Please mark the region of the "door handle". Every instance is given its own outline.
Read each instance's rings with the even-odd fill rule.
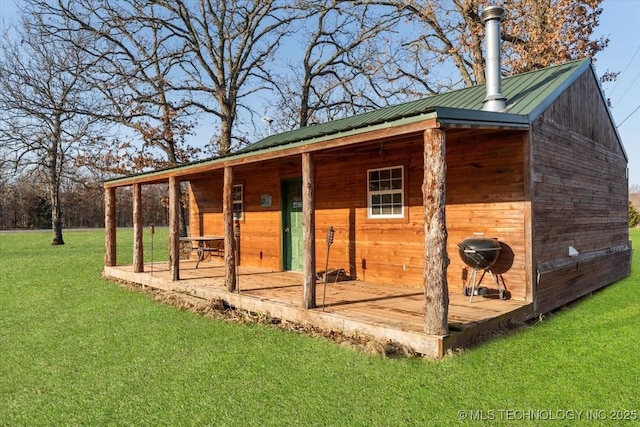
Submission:
[[[290,228],[288,227],[284,229],[285,234],[286,233],[289,233],[290,232]]]

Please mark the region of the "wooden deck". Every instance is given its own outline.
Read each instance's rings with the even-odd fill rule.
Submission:
[[[441,358],[447,351],[471,345],[480,337],[499,329],[512,321],[520,322],[532,317],[532,304],[526,302],[477,297],[470,303],[469,298],[459,294],[450,294],[449,318],[450,334],[446,336],[426,335],[423,331],[423,289],[381,285],[360,281],[346,281],[327,284],[324,311],[322,306],[324,284],[319,280],[316,291],[318,308],[310,310],[302,309],[302,274],[294,272],[276,272],[248,267],[239,267],[239,292],[229,293],[224,286],[224,267],[217,258],[200,263],[199,268],[195,269],[195,261],[180,261],[180,281],[171,282],[167,263],[145,264],[145,273],[134,273],[132,266],[104,267],[105,276],[136,283],[154,288],[182,292],[205,299],[221,299],[237,308],[265,314],[288,321],[311,325],[328,330],[338,330],[348,335],[368,335],[381,340],[391,340],[411,348],[420,354]]]

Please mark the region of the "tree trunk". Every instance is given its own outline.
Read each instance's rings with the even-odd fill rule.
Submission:
[[[162,145],[160,146],[166,154],[171,166],[175,166],[179,165],[178,159],[176,155],[176,142],[172,135],[172,131],[171,122],[166,118],[170,115],[166,108],[162,108],[165,118],[163,125],[163,132],[165,136],[166,146]],[[182,185],[180,185],[178,194],[179,204],[179,234],[182,238],[187,236],[187,211],[183,202],[183,193]],[[162,92],[163,105],[166,101],[163,93]],[[166,135],[168,132],[170,135]]]
[[[445,196],[446,182],[446,145],[445,132],[439,129],[429,129],[424,132],[424,174],[422,187],[424,212],[424,232],[425,236],[424,247],[424,269],[423,273],[425,322],[424,330],[427,334],[438,335],[445,335],[449,333],[447,317],[449,300],[448,295],[447,272],[449,261],[446,249],[447,241],[447,235],[445,213],[446,200]]]
[[[230,153],[232,144],[232,133],[234,118],[234,113],[231,107],[225,103],[226,99],[222,97],[221,104],[221,108],[222,114],[220,118],[220,126],[219,155],[226,155]]]
[[[53,141],[52,141],[48,151],[47,168],[48,166],[48,179],[49,183],[48,187],[51,207],[51,217],[52,227],[54,235],[51,245],[64,245],[64,242],[62,234],[62,215],[60,195],[60,179],[58,159],[58,142],[59,132],[57,132]]]
[[[52,225],[54,236],[53,240],[51,244],[54,245],[64,245],[62,230],[62,213],[60,197],[59,190],[59,183],[55,183],[51,192],[52,223]]]
[[[185,237],[189,234],[188,233],[187,217],[188,215],[184,205],[181,201],[180,206],[179,214],[180,218],[180,231],[179,233],[181,237]],[[180,195],[180,199],[182,200],[182,195]]]

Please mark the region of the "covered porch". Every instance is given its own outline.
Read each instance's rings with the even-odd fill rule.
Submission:
[[[290,321],[398,342],[422,354],[440,358],[450,349],[466,346],[510,320],[520,321],[532,317],[527,221],[528,203],[524,194],[523,145],[526,134],[523,123],[477,124],[461,127],[457,113],[449,110],[427,113],[391,126],[385,122],[355,132],[309,140],[295,135],[271,136],[251,151],[105,182],[105,275],[162,289],[182,291],[199,297],[225,300],[230,306]],[[512,300],[494,300],[477,297],[471,305],[461,292],[468,268],[453,254],[459,252],[456,243],[479,232],[502,241],[503,262],[498,273]],[[144,266],[142,186],[168,183],[169,259],[164,265]],[[180,260],[179,209],[182,183],[189,183],[189,238],[217,237],[224,249],[218,265],[195,267],[196,261]],[[116,263],[116,188],[132,187],[133,221],[133,266],[127,268]],[[323,310],[323,284],[316,277],[329,257],[327,230],[336,230],[329,267],[342,266],[353,281],[329,285]]]
[[[318,306],[310,309],[303,308],[300,303],[303,293],[303,273],[287,271],[283,272],[246,266],[239,266],[235,291],[229,291],[225,282],[225,266],[222,258],[212,257],[196,266],[196,260],[180,260],[180,280],[172,280],[171,270],[165,261],[145,265],[144,272],[135,272],[134,266],[106,266],[104,272],[106,276],[162,290],[179,292],[205,300],[221,300],[235,308],[263,314],[285,321],[313,326],[321,329],[338,331],[348,336],[365,335],[380,341],[392,341],[412,349],[419,354],[441,359],[448,351],[471,346],[479,339],[511,324],[521,322],[532,316],[533,305],[527,302],[475,296],[472,301],[460,293],[450,293],[449,298],[448,318],[449,331],[448,335],[429,335],[424,332],[424,291],[419,288],[386,286],[359,280],[327,282],[325,295],[323,281],[318,280],[317,286]]]

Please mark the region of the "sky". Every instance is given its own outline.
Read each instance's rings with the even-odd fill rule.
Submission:
[[[616,82],[603,84],[602,87],[606,97],[610,99],[612,104],[611,112],[628,157],[629,181],[630,187],[640,187],[640,0],[605,0],[602,4],[603,11],[597,32],[598,36],[602,35],[609,38],[609,45],[605,50],[596,56],[595,70],[599,77],[608,70],[622,72]]]
[[[598,76],[602,75],[607,71],[616,71],[621,73],[617,81],[603,84],[602,88],[606,97],[610,99],[612,104],[611,112],[628,157],[629,179],[629,184],[632,189],[635,185],[640,191],[640,0],[605,0],[601,5],[603,10],[599,26],[596,31],[596,37],[605,36],[610,40],[607,48],[596,56],[595,69]],[[0,0],[0,17],[6,17],[13,18],[16,10],[13,0]]]

